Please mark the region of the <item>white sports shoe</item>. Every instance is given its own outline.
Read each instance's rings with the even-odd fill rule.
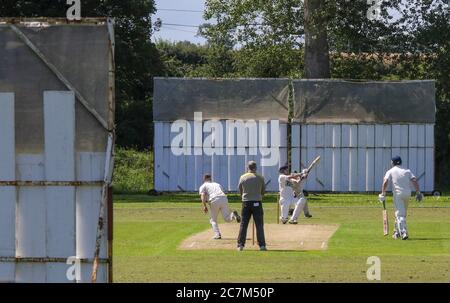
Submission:
[[[296,220],[289,220],[289,224],[298,224],[298,221]]]
[[[392,236],[393,239],[399,239],[400,238],[400,234],[396,231],[395,231]]]
[[[281,217],[280,219],[282,223],[282,224],[286,224],[288,221],[288,219],[287,218],[283,218]]]
[[[215,240],[221,239],[221,235],[220,234],[216,234],[213,238]]]
[[[409,237],[407,233],[405,231],[403,234],[402,232],[401,239],[403,240],[407,240]]]
[[[243,251],[244,249],[244,247],[242,246],[238,246],[237,249],[239,251]]]

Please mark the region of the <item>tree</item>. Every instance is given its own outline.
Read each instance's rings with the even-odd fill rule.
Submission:
[[[384,2],[380,9],[379,19],[371,20],[367,18],[367,12],[370,7],[365,0],[309,0],[305,2],[298,0],[206,0],[205,19],[213,20],[214,24],[201,33],[206,37],[211,44],[217,44],[220,37],[229,36],[234,47],[243,50],[241,62],[255,62],[245,70],[258,72],[253,76],[285,76],[294,74],[303,77],[330,77],[328,53],[368,51],[389,51],[393,40],[385,39],[392,36],[393,25],[389,11],[400,9],[401,0],[395,0]],[[267,54],[266,50],[270,51],[272,60],[267,60]],[[267,74],[258,74],[260,71]],[[259,55],[263,56],[258,60]],[[291,65],[295,62],[296,66]]]
[[[325,11],[325,0],[304,0],[304,17],[305,39],[305,77],[314,79],[323,78],[330,78],[329,48],[328,45],[327,23]]]
[[[149,148],[152,143],[152,101],[153,86],[152,77],[157,74],[162,74],[163,66],[156,48],[151,41],[152,29],[151,15],[156,12],[154,0],[131,1],[113,0],[82,0],[81,11],[83,17],[102,17],[107,16],[116,18],[116,26],[115,30],[116,38],[116,108],[117,138],[118,145],[122,146],[142,148]],[[0,5],[0,17],[65,17],[68,6],[65,0],[46,0],[38,1],[16,0],[1,0]]]

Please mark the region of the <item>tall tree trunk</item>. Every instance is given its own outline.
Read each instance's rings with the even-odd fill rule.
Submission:
[[[304,16],[305,22],[304,26],[305,30],[305,76],[309,79],[330,78],[329,50],[327,32],[327,24],[325,14],[325,0],[304,0]]]

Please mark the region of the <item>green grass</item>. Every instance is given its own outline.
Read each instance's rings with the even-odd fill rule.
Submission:
[[[210,228],[207,217],[201,211],[197,196],[192,194],[167,194],[162,196],[126,195],[115,195],[114,282],[367,282],[366,275],[366,261],[369,256],[379,256],[382,263],[382,282],[450,282],[450,197],[441,197],[438,201],[429,196],[423,204],[411,202],[408,214],[408,224],[412,239],[405,241],[395,241],[389,237],[382,237],[381,209],[374,195],[313,195],[308,199],[314,218],[301,220],[301,224],[318,224],[339,223],[340,227],[331,240],[326,251],[292,251],[288,252],[274,251],[263,252],[253,251],[181,251],[176,249],[182,240],[193,234]],[[265,222],[274,223],[276,219],[276,195],[269,195],[265,200]],[[240,209],[237,195],[231,195],[230,199],[232,208]],[[388,211],[392,222],[393,210],[390,198]]]

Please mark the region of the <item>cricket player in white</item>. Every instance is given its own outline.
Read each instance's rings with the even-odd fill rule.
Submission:
[[[386,172],[382,186],[382,191],[379,197],[380,202],[385,201],[385,195],[389,182],[392,182],[393,199],[395,208],[395,221],[393,238],[396,239],[400,238],[405,241],[409,237],[407,227],[406,220],[408,203],[411,196],[411,184],[413,185],[416,191],[416,200],[420,202],[423,198],[423,196],[419,189],[419,186],[416,178],[410,170],[405,168],[401,167],[402,161],[398,155],[392,158],[391,163],[393,167]]]
[[[208,203],[210,207],[210,222],[212,226],[214,233],[213,239],[221,239],[221,233],[217,221],[219,213],[220,211],[223,217],[226,222],[230,222],[234,220],[240,224],[241,218],[236,210],[230,212],[227,197],[221,185],[215,182],[213,182],[211,176],[208,174],[204,176],[204,182],[199,189],[199,195],[200,193],[204,214],[208,213],[208,209],[207,204]]]
[[[283,224],[287,223],[289,218],[289,211],[292,204],[295,207],[291,218],[289,221],[290,224],[297,224],[298,217],[304,208],[306,203],[306,199],[303,194],[303,185],[308,175],[305,171],[300,174],[289,174],[288,166],[284,166],[279,169],[280,176],[278,180],[279,184],[280,199],[281,215],[280,219]],[[297,187],[297,191],[302,193],[299,195],[296,195],[294,191],[294,187]]]

